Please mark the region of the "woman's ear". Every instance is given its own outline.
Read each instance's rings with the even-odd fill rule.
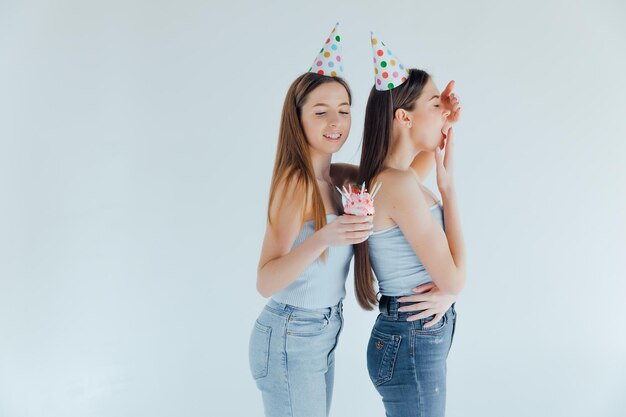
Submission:
[[[404,109],[399,108],[395,111],[394,118],[399,124],[405,127],[411,128],[412,126],[412,121],[409,113]]]

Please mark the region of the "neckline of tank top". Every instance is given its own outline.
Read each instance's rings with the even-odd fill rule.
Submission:
[[[393,226],[388,228],[376,231],[373,232],[371,236],[383,233],[399,227],[397,224]],[[441,202],[442,201],[439,201],[429,208],[429,210],[431,210],[437,207],[442,207]]]

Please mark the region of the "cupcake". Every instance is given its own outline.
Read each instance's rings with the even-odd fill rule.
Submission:
[[[337,189],[341,194],[345,214],[364,216],[373,216],[375,213],[374,202],[373,200],[375,195],[380,187],[380,184],[375,184],[373,193],[370,195],[365,187],[365,182],[360,187],[355,184],[349,186],[350,190],[349,191],[343,186],[343,190]]]

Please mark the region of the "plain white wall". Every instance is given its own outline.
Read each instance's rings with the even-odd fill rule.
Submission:
[[[368,32],[373,29],[407,65],[429,70],[440,88],[454,78],[465,110],[457,129],[457,180],[469,258],[469,283],[458,304],[458,327],[448,365],[448,416],[622,416],[626,405],[626,335],[624,324],[626,232],[625,104],[626,80],[626,5],[620,1],[475,1],[317,2],[99,1],[4,1],[0,8],[0,417],[208,416],[262,416],[261,399],[248,370],[247,347],[250,328],[265,301],[254,289],[282,100],[291,81],[307,69],[336,21],[341,22],[346,73],[354,94],[352,133],[335,160],[358,163],[365,101],[373,80]],[[365,348],[375,314],[357,308],[349,274],[345,327],[338,350],[333,416],[382,416],[383,407],[366,373]],[[434,174],[426,183],[434,190]]]

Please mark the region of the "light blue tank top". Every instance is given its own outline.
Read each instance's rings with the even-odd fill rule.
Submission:
[[[368,239],[370,261],[378,282],[379,290],[382,295],[393,296],[402,296],[412,294],[411,290],[415,287],[432,281],[431,277],[407,240],[400,228],[396,225],[390,228],[375,232]],[[445,229],[442,204],[438,203],[431,207],[431,211],[441,225]]]
[[[335,306],[346,295],[345,284],[351,259],[353,255],[353,245],[330,246],[326,262],[319,258],[307,267],[303,273],[299,276],[287,287],[271,296],[276,301],[298,307],[311,309]],[[294,249],[315,233],[315,222],[311,220],[304,223],[303,227],[291,248]],[[336,214],[327,214],[327,223],[335,220]]]

